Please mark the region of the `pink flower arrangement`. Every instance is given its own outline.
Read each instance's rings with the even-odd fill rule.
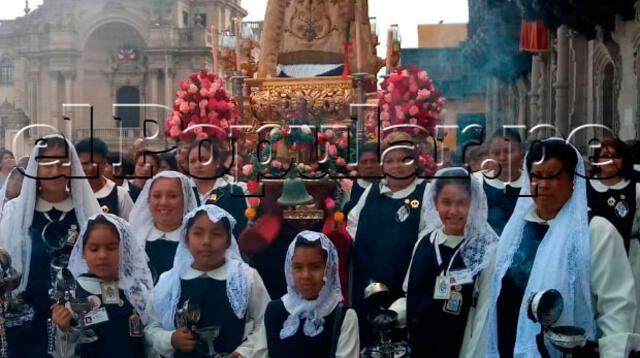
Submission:
[[[239,116],[238,106],[231,97],[230,93],[224,89],[224,81],[208,71],[204,69],[199,72],[190,75],[188,79],[179,81],[179,89],[176,94],[171,116],[166,121],[166,136],[170,139],[177,141],[190,141],[194,139],[220,138],[225,139],[228,135],[227,131],[231,125],[237,123]],[[198,127],[185,132],[186,128],[200,124],[205,124],[210,126]]]
[[[435,89],[433,82],[422,68],[409,66],[405,69],[399,68],[386,79],[381,85],[381,89],[378,93],[378,103],[380,111],[381,128],[378,128],[377,111],[373,110],[369,112],[368,120],[366,125],[369,138],[378,136],[381,129],[394,125],[405,124],[413,124],[423,128],[429,133],[433,133],[436,123],[446,101],[441,92]],[[418,130],[406,130],[410,133],[417,132],[425,132]]]

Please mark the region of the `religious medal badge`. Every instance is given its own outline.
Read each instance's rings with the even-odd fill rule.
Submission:
[[[620,200],[622,201],[618,201],[614,208],[616,216],[619,218],[625,218],[628,214],[630,210],[628,205],[626,201],[624,200]]]
[[[115,304],[120,305],[121,301],[117,282],[104,282],[100,283],[102,300],[105,304]]]
[[[130,317],[129,318],[129,333],[130,337],[142,337],[143,335],[143,329],[142,322],[140,318],[140,316],[136,310],[134,308],[134,310]]]
[[[447,276],[442,274],[437,276],[435,282],[434,293],[433,298],[437,300],[446,300],[450,298],[451,292],[451,288],[449,280]]]
[[[410,210],[420,209],[420,204],[419,200],[415,199],[405,198],[403,205],[396,211],[395,218],[397,222],[401,223],[407,220],[410,215]]]

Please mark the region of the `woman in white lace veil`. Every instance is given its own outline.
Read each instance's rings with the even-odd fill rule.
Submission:
[[[87,180],[72,143],[61,135],[55,134],[46,136],[39,140],[31,151],[20,195],[6,204],[0,227],[0,243],[8,252],[11,256],[14,267],[18,272],[22,273],[22,279],[17,292],[22,292],[26,288],[28,279],[31,255],[31,244],[32,240],[29,234],[29,228],[31,227],[38,194],[38,185],[37,174],[40,156],[47,147],[47,139],[58,138],[64,139],[71,168],[71,176],[69,180],[70,194],[78,223],[85,223],[90,216],[100,212],[100,207]],[[51,161],[50,158],[43,161]]]
[[[538,353],[535,336],[539,333],[540,325],[527,318],[527,300],[533,293],[554,288],[562,293],[564,300],[564,309],[558,325],[575,325],[584,328],[588,339],[595,339],[596,329],[591,309],[590,286],[590,248],[587,198],[586,197],[585,167],[580,153],[563,139],[553,138],[540,142],[557,141],[566,143],[577,158],[573,180],[573,191],[571,196],[554,219],[545,236],[548,240],[542,240],[535,257],[544,257],[544,260],[535,260],[529,278],[520,308],[514,352],[516,356],[527,357]],[[524,180],[516,207],[502,234],[496,257],[496,266],[492,281],[491,300],[495,304],[489,309],[488,324],[488,356],[498,356],[498,328],[496,304],[501,291],[503,278],[511,265],[515,253],[521,242],[527,214],[536,206],[531,196],[529,168],[525,167]]]
[[[337,304],[343,301],[338,269],[338,255],[335,247],[326,235],[318,232],[308,231],[301,231],[289,246],[285,262],[285,273],[287,285],[287,293],[281,298],[285,307],[290,314],[285,321],[280,333],[280,338],[284,339],[296,334],[302,321],[304,321],[303,328],[304,334],[310,337],[318,336],[324,329],[324,318],[334,310]],[[316,300],[308,300],[304,298],[296,286],[293,275],[293,258],[297,243],[303,239],[312,242],[320,242],[321,248],[327,253],[324,276],[324,284]]]
[[[231,233],[236,222],[234,218],[226,211],[214,205],[203,205],[188,213],[184,219],[185,224],[204,211],[212,222],[217,223],[224,217],[230,222],[230,245],[225,254],[226,280],[226,289],[227,297],[235,315],[239,318],[244,318],[247,308],[249,297],[249,267],[242,259],[236,239]],[[188,227],[183,226],[174,260],[173,268],[161,275],[157,284],[153,291],[153,309],[163,328],[167,330],[175,330],[175,320],[176,308],[181,295],[181,278],[193,263],[194,259],[186,243]]]
[[[154,226],[154,222],[152,214],[149,207],[150,192],[154,182],[161,178],[174,178],[179,179],[182,192],[184,199],[183,216],[198,206],[198,200],[194,191],[195,185],[192,180],[183,174],[175,171],[164,171],[157,174],[149,180],[147,180],[131,212],[129,220],[133,229],[134,236],[142,241],[148,238]]]
[[[420,233],[420,237],[443,228],[443,224],[437,212],[436,206],[437,188],[436,181],[451,179],[468,181],[471,195],[469,210],[464,229],[464,240],[460,249],[460,254],[471,276],[475,276],[488,265],[492,258],[498,241],[498,237],[487,221],[488,207],[486,196],[480,182],[471,178],[469,173],[466,169],[459,167],[451,167],[442,169],[436,172],[434,181],[427,186],[427,192],[424,205],[427,213],[435,213],[426,217],[425,229]],[[432,234],[431,241],[435,240]]]
[[[73,243],[81,225],[85,223],[89,217],[100,212],[100,207],[87,180],[73,145],[63,135],[53,134],[39,139],[30,154],[20,195],[5,205],[0,226],[0,245],[11,255],[13,267],[22,274],[20,283],[16,291],[34,311],[34,316],[28,325],[13,327],[6,329],[12,356],[45,356],[47,349],[47,320],[50,316],[50,299],[48,293],[51,282],[50,273],[53,256],[42,239],[45,227],[50,224],[57,223],[49,227],[56,229],[50,237],[59,240],[66,240],[67,244]],[[50,215],[60,215],[54,220]]]
[[[83,225],[83,230],[80,235],[78,241],[74,247],[70,255],[68,267],[76,279],[82,275],[90,272],[84,256],[84,242],[87,238],[87,228],[89,223],[99,218],[104,218],[116,228],[119,236],[119,256],[118,285],[119,289],[123,290],[126,297],[131,304],[141,316],[143,323],[147,322],[147,315],[148,311],[147,307],[153,287],[153,284],[150,271],[146,263],[146,254],[142,245],[133,235],[131,227],[127,221],[113,214],[104,214],[100,213],[89,218],[87,224]]]
[[[132,226],[134,235],[144,247],[149,259],[148,263],[155,282],[161,274],[169,270],[172,266],[172,262],[178,244],[180,229],[184,222],[183,217],[190,211],[198,206],[198,198],[195,191],[193,182],[183,174],[173,171],[162,171],[146,182],[132,210],[129,220]]]
[[[24,169],[16,167],[11,170],[6,179],[5,184],[0,190],[0,219],[1,221],[3,209],[6,203],[11,200],[17,197],[16,191],[18,195],[22,184],[22,181],[24,177],[23,173]]]

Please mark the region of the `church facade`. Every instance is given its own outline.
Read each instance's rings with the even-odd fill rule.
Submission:
[[[11,20],[0,20],[0,104],[0,145],[19,150],[27,145],[30,136],[57,130],[64,132],[74,140],[88,136],[93,126],[93,133],[111,144],[117,144],[121,135],[126,146],[142,134],[145,120],[150,119],[162,124],[169,112],[161,106],[171,106],[178,80],[204,67],[211,68],[211,45],[210,26],[215,25],[218,30],[232,29],[232,18],[246,16],[247,12],[241,8],[239,0],[45,0],[41,6],[31,12],[26,5],[24,16]],[[52,126],[51,130],[41,128],[24,131],[24,127],[35,124]],[[145,131],[147,135],[161,129],[150,123]]]

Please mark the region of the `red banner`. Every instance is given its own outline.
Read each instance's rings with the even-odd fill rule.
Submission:
[[[530,21],[522,20],[521,24],[520,45],[520,51],[535,52],[549,51],[549,32],[546,26],[541,21]]]

